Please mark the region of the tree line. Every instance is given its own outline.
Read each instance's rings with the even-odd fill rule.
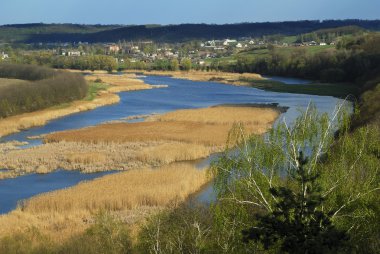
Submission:
[[[0,86],[0,118],[3,118],[22,113],[34,111],[84,98],[86,96],[88,88],[86,81],[80,74],[71,73],[62,71],[57,71],[44,67],[14,64],[0,64],[0,78],[15,79],[20,79],[27,80],[27,82],[12,85],[12,84]]]
[[[270,50],[269,54],[265,56],[252,58],[252,57],[239,56],[236,63],[229,64],[221,63],[216,66],[218,70],[242,73],[245,72],[251,72],[269,75],[273,75],[297,77],[315,80],[319,80],[323,82],[355,82],[362,87],[364,80],[378,79],[380,71],[380,34],[373,33],[356,37],[342,39],[337,46],[338,50],[327,50],[314,54],[309,54],[303,46],[295,50],[288,56],[281,52],[277,51],[275,47]]]

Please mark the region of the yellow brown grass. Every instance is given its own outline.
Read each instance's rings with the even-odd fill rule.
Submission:
[[[6,215],[0,216],[0,236],[6,235],[29,228],[33,226],[57,240],[61,240],[84,230],[93,219],[94,214],[101,210],[112,211],[126,223],[132,224],[165,207],[174,203],[182,202],[193,193],[197,191],[209,181],[205,171],[201,171],[188,164],[175,164],[156,169],[131,170],[127,172],[110,175],[88,182],[84,182],[74,187],[37,196],[25,202],[22,209],[18,209]]]
[[[54,133],[45,137],[45,142],[58,142],[62,141],[73,142],[97,143],[102,142],[138,142],[161,141],[173,141],[189,143],[201,144],[209,146],[223,146],[226,142],[228,134],[234,123],[241,122],[250,133],[261,134],[267,130],[278,116],[279,112],[275,109],[263,108],[241,107],[212,107],[214,108],[181,110],[172,113],[168,113],[161,116],[150,117],[150,121],[138,123],[122,123],[106,124],[83,129]]]
[[[0,78],[0,88],[3,87],[16,85],[20,84],[27,83],[27,81],[18,79],[12,79],[4,78]]]
[[[260,74],[250,73],[241,73],[243,74],[237,73],[222,72],[212,71],[208,72],[202,71],[197,71],[193,70],[188,72],[182,71],[143,71],[144,75],[148,75],[171,76],[176,78],[197,81],[216,81],[221,83],[237,85],[248,85],[250,84],[241,80],[247,79],[251,79],[260,80],[264,79]],[[127,73],[132,73],[139,72],[143,72],[141,71],[128,70]]]
[[[118,143],[106,143],[88,144],[81,142],[60,142],[47,144],[22,150],[10,145],[0,146],[0,168],[7,168],[11,170],[0,172],[0,179],[5,178],[14,177],[25,172],[30,173],[45,173],[50,172],[58,168],[63,168],[67,170],[80,170],[83,172],[95,172],[113,170],[127,170],[137,168],[152,166],[158,166],[178,161],[193,160],[206,157],[219,149],[207,146],[174,142],[140,142]]]
[[[45,194],[32,198],[25,203],[23,210],[30,213],[51,212],[57,212],[61,213],[66,212],[82,210],[94,211],[101,209],[115,211],[146,206],[165,206],[174,201],[181,202],[185,200],[189,194],[197,191],[208,181],[205,170],[199,170],[194,167],[187,164],[175,164],[156,169],[149,169],[131,170],[127,172],[110,175],[88,182],[81,183],[74,187],[50,193]]]
[[[87,81],[94,82],[95,80],[99,80],[112,86],[107,89],[107,90],[112,93],[116,93],[124,91],[130,91],[147,89],[151,89],[154,87],[153,86],[146,84],[141,80],[137,79],[136,75],[132,74],[115,75],[109,74],[95,74],[93,75],[87,76],[85,77]]]

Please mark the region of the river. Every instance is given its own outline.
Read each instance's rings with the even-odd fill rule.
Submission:
[[[334,108],[341,100],[335,97],[271,92],[243,86],[235,86],[211,82],[197,82],[160,76],[147,76],[142,78],[147,84],[158,85],[169,85],[165,88],[120,93],[121,100],[118,104],[102,107],[92,110],[71,115],[51,121],[44,126],[33,128],[1,138],[0,143],[13,140],[30,142],[25,148],[42,144],[42,139],[29,140],[28,137],[35,136],[52,132],[86,127],[131,116],[158,113],[163,113],[179,109],[199,108],[222,104],[267,103],[277,103],[281,106],[288,107],[288,111],[280,116],[279,121],[285,120],[290,124],[298,115],[300,109],[305,109],[310,102],[314,103],[320,112],[333,112]],[[12,179],[0,180],[0,213],[6,213],[14,209],[19,201],[33,196],[42,193],[72,186],[83,180],[90,180],[103,175],[105,173],[91,174],[82,174],[78,172],[59,170],[52,173],[44,175],[31,174]],[[209,189],[201,194],[200,200],[207,200],[211,194]],[[297,81],[305,84],[310,82],[297,79]],[[289,78],[284,78],[283,83],[289,83]],[[281,81],[281,77],[275,77],[277,81]],[[201,165],[208,164],[203,161]]]

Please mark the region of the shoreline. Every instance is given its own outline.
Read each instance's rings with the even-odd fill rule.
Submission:
[[[158,71],[136,70],[126,70],[122,73],[133,73],[146,75],[157,76],[169,76],[175,78],[189,80],[193,81],[210,82],[216,82],[224,84],[240,86],[250,86],[251,84],[250,82],[244,81],[245,79],[260,80],[267,80],[259,74],[253,73],[245,73],[239,74],[241,73],[224,72],[212,71],[208,72],[202,71],[194,71],[194,70],[186,72],[187,71]]]
[[[107,171],[112,169],[121,170],[127,170],[138,167],[151,166],[159,166],[175,162],[193,160],[206,157],[213,153],[221,150],[225,146],[228,135],[235,122],[240,121],[246,127],[248,132],[254,134],[262,134],[267,131],[278,117],[286,109],[272,105],[249,105],[245,104],[239,106],[230,104],[198,109],[184,110],[179,110],[160,115],[152,115],[146,116],[145,121],[133,123],[122,122],[108,123],[71,130],[51,133],[43,137],[44,145],[23,149],[4,143],[4,147],[0,146],[0,151],[5,152],[0,157],[0,166],[12,170],[5,172],[0,172],[0,178],[7,178],[11,175],[16,176],[22,172],[33,173],[48,173],[58,168],[64,168],[69,171],[79,169],[83,172],[92,172]],[[260,119],[252,120],[252,116],[259,116]],[[222,120],[221,115],[227,115],[227,119]]]
[[[133,73],[154,76],[168,76],[173,78],[203,82],[215,82],[223,84],[238,86],[245,86],[272,92],[289,93],[314,95],[323,96],[330,96],[338,98],[352,100],[359,94],[358,87],[351,83],[322,83],[318,81],[314,81],[308,84],[300,84],[294,85],[268,79],[259,74],[251,73],[241,73],[220,72],[214,71],[210,72],[193,70],[188,72],[182,71],[157,71],[135,70],[125,70],[124,73]]]
[[[118,93],[122,92],[161,88],[160,86],[154,86],[146,84],[141,80],[136,77],[136,75],[130,74],[126,74],[122,82],[117,82],[115,81],[107,83],[110,86],[105,89],[97,92],[95,98],[88,100],[85,98],[71,102],[69,105],[58,105],[45,109],[13,116],[2,119],[0,119],[0,138],[12,134],[34,127],[42,126],[48,123],[49,121],[73,114],[91,110],[100,107],[118,103],[120,100]],[[107,76],[113,74],[95,73],[90,76],[85,76],[88,83],[92,82],[100,77],[107,79]]]

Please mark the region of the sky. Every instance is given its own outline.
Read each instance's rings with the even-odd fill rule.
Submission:
[[[68,23],[91,24],[170,24],[193,23],[207,23],[218,24],[248,22],[299,20],[311,19],[315,20],[356,18],[361,19],[380,19],[380,0],[110,0],[106,1],[90,0],[0,0],[0,24],[42,23]]]

